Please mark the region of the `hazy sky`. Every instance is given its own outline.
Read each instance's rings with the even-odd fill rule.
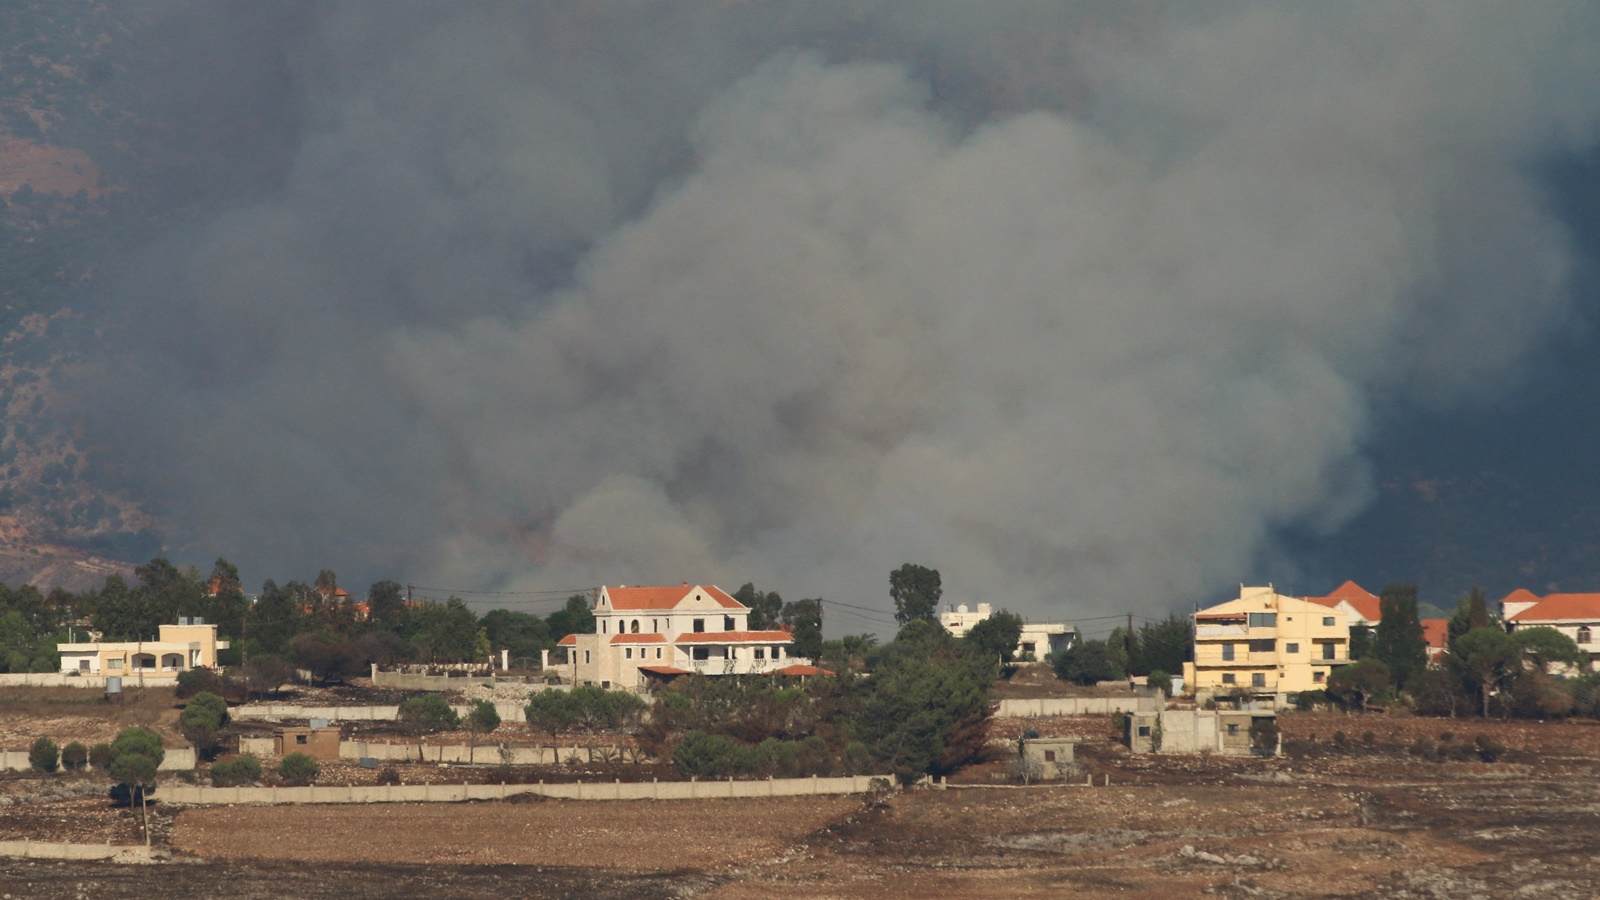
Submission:
[[[1529,362],[1568,352],[1589,321],[1575,289],[1587,253],[1551,195],[1550,165],[1590,153],[1600,110],[1596,8],[1584,3],[639,3],[173,5],[156,29],[169,51],[145,73],[164,107],[151,133],[188,143],[164,190],[189,197],[190,214],[105,278],[107,306],[125,314],[130,354],[84,391],[101,443],[170,511],[174,557],[234,559],[252,577],[303,577],[329,565],[355,586],[380,576],[469,589],[550,590],[604,583],[741,582],[886,609],[888,571],[907,561],[940,568],[950,602],[987,600],[1038,617],[1167,611],[1267,575],[1316,582],[1323,560],[1288,548],[1337,532],[1375,498],[1372,459],[1421,438],[1398,423],[1488,415],[1552,372]]]

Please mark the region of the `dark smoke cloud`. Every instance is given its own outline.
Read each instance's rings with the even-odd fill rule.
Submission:
[[[202,58],[173,123],[222,121],[222,136],[271,132],[231,161],[199,166],[196,213],[112,282],[132,352],[86,393],[101,444],[168,505],[178,547],[284,578],[332,565],[350,580],[393,575],[466,587],[532,588],[649,581],[757,582],[793,594],[882,603],[887,571],[908,560],[940,567],[952,600],[985,599],[1038,615],[1163,608],[1247,577],[1279,526],[1337,527],[1367,500],[1363,453],[1378,406],[1456,403],[1499,381],[1566,316],[1567,239],[1542,202],[1533,164],[1592,144],[1599,98],[1592,9],[1579,4],[1136,5],[643,3],[281,6],[266,24],[198,19],[177,37],[165,77]],[[208,90],[209,65],[229,71]]]

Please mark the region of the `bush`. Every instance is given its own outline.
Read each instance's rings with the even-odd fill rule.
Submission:
[[[1341,750],[1345,749],[1348,743],[1348,736],[1342,731],[1336,731],[1332,737],[1332,741],[1335,746]]]
[[[81,770],[86,767],[89,757],[89,749],[79,741],[72,741],[61,750],[61,765],[65,768],[71,770]]]
[[[400,776],[396,769],[392,767],[384,767],[378,774],[377,779],[377,783],[384,785],[394,785],[400,783]]]
[[[1161,691],[1163,695],[1171,696],[1172,679],[1169,673],[1159,669],[1155,669],[1150,672],[1147,677],[1147,686]]]
[[[1252,721],[1249,731],[1252,749],[1257,754],[1270,756],[1278,753],[1280,733],[1279,729],[1274,718],[1259,718]]]
[[[32,768],[46,772],[56,772],[59,765],[60,753],[56,744],[47,737],[40,736],[32,745],[29,752],[29,761]]]
[[[179,719],[179,731],[190,741],[201,755],[208,757],[214,754],[219,744],[221,728],[230,720],[225,700],[215,694],[203,691],[192,698],[181,713]]]
[[[225,681],[216,671],[206,668],[196,668],[180,672],[177,677],[174,695],[177,699],[184,699],[195,696],[203,692],[220,693],[225,690]]]
[[[262,771],[261,763],[253,756],[246,754],[227,760],[219,761],[211,767],[210,776],[214,786],[222,787],[241,786],[259,781]]]
[[[1300,712],[1312,712],[1319,703],[1327,702],[1328,698],[1326,691],[1319,690],[1300,691],[1293,695],[1293,704],[1295,709]]]
[[[1410,754],[1426,759],[1436,759],[1439,755],[1439,746],[1432,740],[1422,735],[1414,741],[1410,749]]]
[[[277,769],[277,774],[284,784],[292,786],[304,786],[312,784],[320,772],[320,765],[305,753],[295,752],[283,757]]]
[[[1482,761],[1488,763],[1494,763],[1505,754],[1505,747],[1481,732],[1475,737],[1474,742],[1479,756]]]
[[[111,757],[111,746],[106,743],[99,743],[91,747],[88,752],[88,762],[93,768],[103,771],[109,768]]]

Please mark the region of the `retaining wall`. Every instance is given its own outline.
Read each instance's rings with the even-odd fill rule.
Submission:
[[[335,721],[385,721],[398,719],[398,706],[304,706],[289,704],[253,703],[234,707],[230,711],[233,718],[272,721],[319,718]],[[495,703],[495,708],[503,722],[519,723],[525,721],[525,704],[509,703]],[[452,706],[458,715],[464,717],[470,713],[473,707],[465,705]]]
[[[83,844],[24,840],[20,841],[0,841],[0,856],[42,859],[85,860],[115,859],[119,861],[145,861],[153,859],[151,849],[142,845],[121,846],[108,844]]]
[[[1158,712],[1165,708],[1164,698],[1157,696],[1118,696],[1107,697],[1032,699],[1008,699],[1000,701],[995,716],[1003,718],[1020,718],[1091,715],[1106,715],[1133,712]]]
[[[497,800],[524,794],[583,801],[602,800],[664,800],[812,796],[863,793],[870,791],[875,776],[850,776],[829,778],[773,779],[762,781],[720,781],[482,785],[390,785],[368,786],[257,787],[226,788],[182,785],[162,785],[159,798],[165,803],[198,805],[255,803],[262,804],[374,803],[389,802],[458,802],[468,800]]]
[[[549,747],[527,746],[507,748],[504,757],[499,743],[485,742],[473,749],[470,745],[441,745],[423,744],[421,761],[439,763],[535,765],[547,765],[559,762]],[[342,759],[372,758],[382,760],[418,761],[418,746],[414,743],[340,741],[340,755]],[[274,738],[240,738],[240,752],[262,757],[275,756]],[[587,748],[567,746],[561,748],[562,758],[575,752],[587,760]],[[605,749],[621,749],[603,745],[595,745],[596,754]]]
[[[159,771],[193,771],[197,762],[195,749],[191,748],[166,748],[164,758],[158,767]],[[0,771],[23,771],[31,768],[28,751],[0,751]],[[56,742],[61,746],[72,741],[68,740]]]

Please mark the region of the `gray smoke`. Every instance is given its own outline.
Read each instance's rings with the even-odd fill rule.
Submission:
[[[327,5],[273,28],[283,61],[249,88],[280,103],[279,155],[197,223],[160,239],[118,286],[140,353],[90,393],[101,440],[151,493],[168,499],[179,547],[283,579],[333,565],[349,580],[390,576],[460,587],[540,590],[603,583],[754,581],[786,593],[887,606],[887,572],[908,560],[940,568],[951,601],[985,600],[1041,616],[1169,607],[1250,578],[1282,526],[1335,529],[1368,499],[1363,454],[1381,408],[1457,403],[1511,379],[1520,360],[1566,320],[1567,237],[1542,200],[1537,164],[1591,145],[1600,103],[1593,6],[1436,3],[1337,5],[791,4]]]

